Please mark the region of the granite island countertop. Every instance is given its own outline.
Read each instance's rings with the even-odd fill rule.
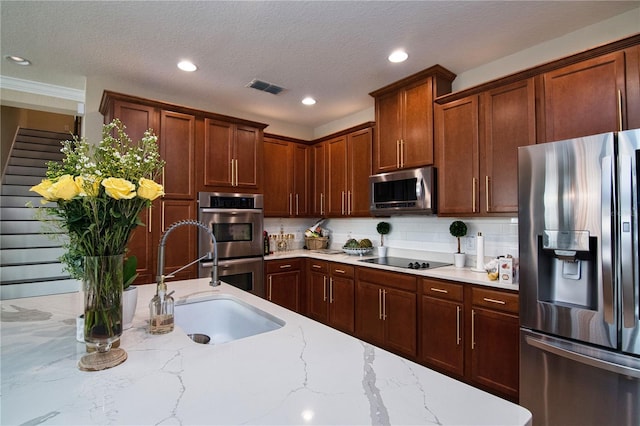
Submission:
[[[485,272],[475,272],[469,267],[458,268],[452,265],[428,269],[418,269],[400,268],[391,266],[374,264],[360,261],[364,259],[379,257],[374,253],[365,256],[349,255],[345,253],[326,254],[315,250],[297,249],[293,250],[273,253],[264,257],[265,261],[299,257],[303,257],[350,264],[357,266],[374,268],[426,277],[434,278],[473,284],[505,290],[518,291],[519,287],[518,283],[509,284],[490,280]],[[400,255],[396,257],[405,257],[428,261],[439,261],[450,262],[439,254],[416,254],[414,252],[413,256],[409,255],[406,256]],[[439,255],[442,257],[437,259],[429,257],[435,255]],[[446,258],[451,254],[443,254]],[[338,252],[341,250],[333,250]]]
[[[192,342],[179,327],[167,335],[147,334],[148,303],[155,291],[155,285],[139,286],[139,297],[133,327],[123,333],[120,346],[128,352],[127,362],[114,368],[98,372],[82,372],[76,366],[85,351],[85,346],[75,340],[75,318],[82,310],[82,292],[2,301],[1,372],[2,395],[0,424],[4,425],[35,424],[51,425],[252,424],[430,425],[523,425],[531,423],[531,414],[524,408],[436,372],[223,283],[217,288],[209,287],[207,278],[185,281],[168,282],[169,290],[175,290],[177,304],[227,293],[283,320],[286,324],[280,329],[219,345],[203,345]]]

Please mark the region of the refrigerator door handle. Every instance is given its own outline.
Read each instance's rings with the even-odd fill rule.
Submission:
[[[640,369],[638,369],[596,358],[583,354],[578,353],[543,341],[532,336],[525,336],[526,343],[543,351],[574,361],[593,367],[622,375],[640,379]]]
[[[612,243],[613,234],[612,229],[613,179],[613,161],[611,156],[606,156],[602,158],[601,171],[602,175],[601,192],[601,221],[602,233],[601,244],[602,254],[601,265],[603,289],[603,308],[604,320],[609,324],[615,324],[614,310],[613,250]]]
[[[624,328],[634,328],[636,325],[634,288],[633,271],[634,257],[635,255],[633,245],[634,225],[632,221],[632,210],[633,206],[632,197],[632,179],[631,158],[627,155],[620,155],[618,160],[619,164],[620,206],[620,262],[621,266],[620,275],[620,279],[622,295],[622,324]]]

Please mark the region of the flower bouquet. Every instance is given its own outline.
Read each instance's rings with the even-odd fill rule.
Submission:
[[[47,165],[46,178],[30,189],[44,197],[41,218],[62,229],[68,237],[64,244],[66,251],[61,260],[74,278],[83,279],[85,295],[85,340],[99,351],[109,351],[111,344],[120,337],[122,329],[122,306],[123,264],[126,247],[132,233],[137,226],[143,225],[138,217],[143,209],[150,206],[153,200],[165,194],[162,186],[154,181],[164,166],[158,151],[157,138],[150,130],[146,131],[142,139],[135,144],[125,133],[125,126],[116,118],[110,123],[103,126],[102,139],[98,145],[90,145],[83,137],[62,142],[61,152],[65,155],[61,163],[51,161]]]

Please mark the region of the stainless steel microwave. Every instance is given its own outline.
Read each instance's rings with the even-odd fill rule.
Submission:
[[[370,211],[375,216],[386,216],[404,214],[435,214],[437,209],[436,196],[436,169],[432,166],[419,168],[394,171],[370,176]]]

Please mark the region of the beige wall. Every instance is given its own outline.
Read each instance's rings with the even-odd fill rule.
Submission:
[[[0,165],[3,171],[5,167],[16,132],[18,127],[66,133],[73,131],[75,117],[72,115],[68,115],[7,106],[3,105],[0,110],[0,120],[1,126],[0,139],[1,160]]]

